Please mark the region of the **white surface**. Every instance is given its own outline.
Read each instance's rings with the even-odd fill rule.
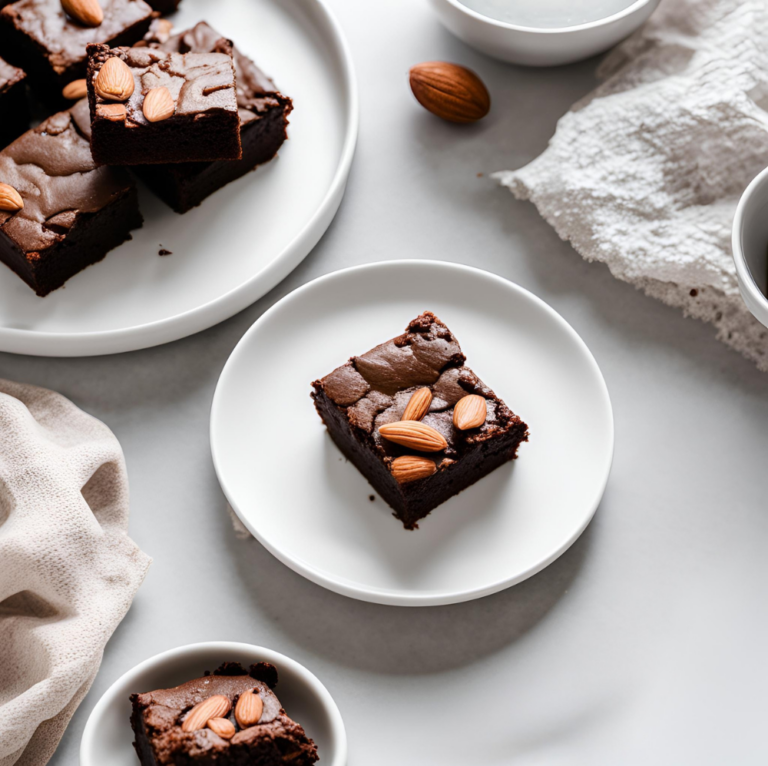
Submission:
[[[636,0],[538,0],[532,3],[521,0],[459,0],[463,5],[493,19],[520,26],[555,28],[573,26],[600,20],[624,10],[634,4]]]
[[[224,662],[239,662],[245,667],[260,662],[270,662],[278,668],[278,684],[274,690],[287,714],[300,722],[308,735],[317,744],[324,766],[347,766],[347,742],[345,728],[338,707],[327,690],[317,678],[299,663],[273,650],[242,643],[226,642],[210,642],[179,647],[146,660],[120,677],[105,693],[94,708],[84,731],[80,751],[80,766],[134,766],[138,763],[132,747],[133,735],[126,721],[131,715],[130,695],[176,686],[214,670]]]
[[[768,246],[768,217],[765,213],[768,209],[768,168],[759,174],[748,186],[739,202],[733,224],[732,249],[740,293],[750,311],[764,326],[768,326]]]
[[[608,392],[596,363],[581,339],[555,312],[525,290],[488,273],[449,263],[398,261],[342,271],[312,283],[284,298],[256,323],[237,346],[224,369],[214,397],[211,419],[212,454],[216,471],[230,504],[250,531],[280,560],[311,580],[342,594],[377,603],[413,606],[448,604],[486,596],[526,579],[560,556],[584,530],[598,505],[608,477],[613,451],[613,420]],[[309,398],[310,382],[327,374],[347,360],[403,332],[409,321],[428,309],[437,314],[455,334],[471,368],[530,425],[530,442],[521,445],[518,458],[440,506],[412,532],[405,530],[384,501],[331,441]],[[266,360],[272,370],[280,370],[280,385],[263,373]]]
[[[221,33],[232,38],[294,100],[287,140],[274,160],[223,188],[184,216],[178,216],[142,186],[139,203],[146,223],[133,234],[133,240],[110,252],[104,260],[72,278],[65,286],[41,300],[6,267],[0,273],[0,348],[18,353],[63,356],[106,354],[142,348],[185,337],[233,315],[266,293],[302,260],[325,231],[340,204],[355,146],[358,116],[357,95],[353,68],[343,36],[321,0],[252,0],[212,3],[201,0],[186,0],[173,22],[180,31],[204,19]],[[161,246],[174,253],[168,257],[157,257]]]
[[[740,351],[768,372],[768,333],[750,314],[739,292],[731,249],[733,217],[742,191],[765,166],[768,156],[768,128],[763,93],[768,93],[768,7],[763,0],[667,0],[643,29],[612,53],[600,66],[603,84],[562,118],[548,149],[526,167],[500,172],[497,177],[520,199],[530,199],[555,230],[587,259],[605,262],[613,274],[689,315],[712,323],[719,339]]]
[[[50,766],[76,765],[84,723],[100,696],[119,676],[146,658],[178,645],[209,640],[245,641],[274,648],[300,661],[327,686],[345,718],[352,766],[763,766],[768,759],[764,715],[768,668],[765,659],[768,522],[765,470],[768,451],[768,376],[713,337],[712,329],[616,280],[603,264],[586,262],[526,203],[517,201],[486,176],[491,170],[524,166],[544,150],[560,117],[595,86],[595,61],[556,70],[520,69],[480,56],[443,30],[425,2],[390,0],[372,28],[370,2],[331,0],[353,51],[361,86],[361,139],[340,212],[319,245],[289,277],[260,302],[215,328],[167,346],[112,357],[45,359],[0,354],[0,374],[57,389],[111,426],[125,450],[131,487],[130,536],[155,559],[130,611],[106,648],[104,664]],[[235,538],[211,461],[208,430],[213,389],[233,348],[256,319],[280,297],[316,277],[356,264],[408,257],[461,261],[500,274],[542,297],[572,325],[592,351],[609,386],[615,418],[616,448],[609,483],[598,511],[583,536],[555,563],[523,583],[487,598],[450,606],[406,609],[359,602],[321,588],[281,564],[258,543]],[[469,128],[442,123],[417,105],[408,87],[408,69],[417,62],[437,59],[462,63],[480,73],[494,97],[489,118]],[[421,726],[391,726],[402,710],[417,717]]]
[[[560,27],[525,25],[494,19],[470,8],[459,0],[430,0],[433,9],[440,20],[452,33],[479,51],[507,62],[535,66],[551,66],[577,62],[607,50],[639,28],[650,16],[661,0],[636,0],[622,10],[594,21]],[[543,10],[538,2],[528,4],[537,8],[537,13]]]

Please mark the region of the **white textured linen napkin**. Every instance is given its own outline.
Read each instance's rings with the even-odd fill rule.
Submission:
[[[613,51],[597,69],[604,84],[572,107],[560,122],[547,150],[526,167],[493,175],[518,198],[531,200],[545,219],[586,259],[605,262],[613,274],[668,304],[682,308],[685,314],[714,324],[720,338],[768,372],[768,331],[750,315],[739,294],[730,247],[731,225],[739,197],[752,178],[768,164],[768,13],[765,0],[664,0],[647,24]]]
[[[128,490],[126,469],[119,443],[107,427],[60,395],[44,389],[0,380],[0,766],[43,766],[52,755],[70,719],[95,679],[106,642],[126,613],[151,561],[127,536]]]

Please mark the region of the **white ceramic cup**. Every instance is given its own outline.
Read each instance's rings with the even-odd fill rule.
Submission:
[[[512,63],[535,66],[548,66],[566,64],[585,59],[608,49],[638,29],[648,19],[659,4],[660,0],[638,0],[624,10],[599,20],[564,28],[540,28],[520,26],[492,19],[465,6],[458,0],[430,0],[432,7],[443,24],[455,35],[474,48],[493,57]]]
[[[734,220],[732,234],[732,250],[740,292],[751,313],[764,325],[768,327],[768,251],[768,168],[765,168],[749,185],[740,199]]]

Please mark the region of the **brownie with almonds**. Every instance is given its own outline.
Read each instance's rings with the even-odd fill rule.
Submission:
[[[86,45],[90,43],[104,43],[112,46],[131,45],[141,39],[147,32],[156,12],[143,0],[100,0],[104,20],[97,26],[90,27],[83,25],[65,13],[60,0],[18,0],[0,10],[0,49],[4,58],[27,72],[30,84],[36,95],[54,107],[62,107],[70,105],[62,95],[63,87],[73,80],[84,78],[86,73]]]
[[[88,60],[87,85],[92,124],[91,148],[96,162],[108,165],[135,165],[241,159],[240,126],[232,52],[228,41],[222,40],[216,51],[177,53],[147,47],[117,48],[96,44],[87,46]],[[105,97],[100,72],[114,58],[123,62],[112,71],[125,71],[125,77],[133,79],[133,91],[124,99]],[[151,94],[165,93],[171,107],[163,118],[150,114],[147,108]]]
[[[29,126],[29,116],[25,85],[26,75],[24,71],[9,64],[0,57],[0,150],[26,130]]]
[[[334,442],[394,510],[394,514],[408,530],[418,528],[418,522],[438,506],[516,456],[521,443],[528,440],[528,426],[465,364],[466,358],[452,332],[432,312],[425,312],[410,323],[404,333],[352,359],[313,384],[312,399]]]
[[[0,180],[15,189],[24,206],[16,210],[0,209],[0,259],[42,297],[63,285],[68,279],[88,266],[104,258],[109,251],[131,237],[130,231],[143,226],[135,184],[124,169],[97,166],[91,155],[89,140],[90,123],[87,102],[83,99],[70,110],[53,115],[35,128],[25,133],[0,152]]]
[[[225,663],[215,671],[172,688],[131,695],[132,712],[131,723],[134,733],[134,747],[142,766],[245,766],[284,766],[310,766],[318,760],[317,746],[306,734],[302,726],[289,717],[274,692],[278,679],[277,669],[269,663],[256,663],[247,670],[238,663]]]
[[[240,160],[203,163],[174,163],[136,167],[135,172],[164,202],[177,212],[184,213],[196,206],[214,192],[274,158],[287,136],[288,117],[293,109],[292,100],[280,93],[274,83],[247,57],[232,44],[232,53],[237,83],[237,101],[239,113],[242,156]],[[172,52],[212,52],[218,50],[224,38],[206,22],[201,22],[191,29],[171,36],[167,31],[167,21],[162,19],[154,22],[146,38],[149,46]]]

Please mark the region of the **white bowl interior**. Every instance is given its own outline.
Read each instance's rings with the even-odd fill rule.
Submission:
[[[326,766],[345,766],[347,749],[345,729],[338,708],[328,692],[318,679],[299,663],[271,650],[242,643],[217,642],[192,645],[178,648],[149,659],[126,673],[113,684],[99,701],[90,716],[83,735],[80,762],[82,766],[136,766],[139,762],[132,747],[133,735],[129,721],[131,712],[129,697],[132,693],[141,693],[161,688],[169,688],[203,675],[206,670],[212,671],[225,661],[240,661],[245,667],[260,660],[270,662],[278,668],[279,681],[275,691],[287,713],[304,727],[306,732],[317,744],[321,762]]]
[[[752,279],[763,295],[768,295],[768,175],[765,175],[744,203],[740,236],[742,251]]]

